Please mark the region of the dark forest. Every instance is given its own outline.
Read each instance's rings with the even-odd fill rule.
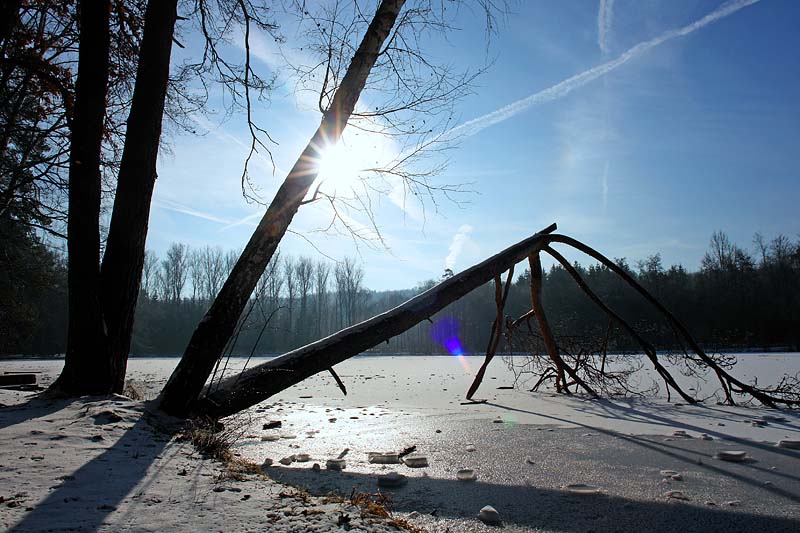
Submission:
[[[723,232],[713,233],[699,270],[692,273],[680,265],[665,266],[659,253],[633,263],[623,258],[614,260],[668,306],[707,350],[800,350],[800,243],[781,235],[769,240],[756,233],[750,251],[733,243]],[[364,271],[357,261],[349,258],[339,262],[278,254],[260,279],[227,352],[237,355],[280,354],[391,308],[437,283],[438,279],[424,280],[412,289],[376,292],[363,285]],[[2,229],[3,252],[0,280],[0,325],[0,353],[7,355],[47,355],[64,353],[67,314],[66,267],[63,253],[45,245],[34,235],[8,225]],[[132,355],[175,355],[182,353],[197,322],[201,319],[238,256],[238,251],[209,247],[193,249],[183,244],[173,244],[162,258],[147,252],[132,344]],[[609,321],[590,303],[561,266],[553,266],[545,273],[543,298],[557,336],[594,344],[605,337]],[[660,350],[675,347],[672,332],[639,297],[602,266],[575,264],[583,277],[610,306],[635,323]],[[461,340],[465,353],[483,353],[495,312],[492,287],[487,285],[452,304],[432,320],[445,322]],[[375,349],[376,353],[428,354],[448,352],[431,337],[431,323],[425,322]],[[529,271],[520,274],[510,292],[507,312],[518,317],[527,310]],[[609,349],[618,351],[635,350],[635,343],[619,333],[609,338]]]

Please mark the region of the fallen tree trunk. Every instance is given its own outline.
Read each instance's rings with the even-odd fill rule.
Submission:
[[[279,392],[362,352],[405,331],[439,311],[452,302],[493,279],[530,255],[539,251],[549,243],[548,235],[557,229],[555,223],[484,261],[452,277],[393,309],[310,344],[224,380],[214,391],[196,402],[192,409],[193,414],[218,418],[234,414],[260,402]]]

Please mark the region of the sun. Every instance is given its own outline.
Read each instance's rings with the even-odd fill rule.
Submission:
[[[323,149],[319,164],[318,180],[323,183],[322,189],[333,194],[336,190],[351,189],[372,169],[379,168],[391,160],[392,144],[391,140],[380,134],[363,132],[356,132],[349,134],[345,134],[337,144]]]

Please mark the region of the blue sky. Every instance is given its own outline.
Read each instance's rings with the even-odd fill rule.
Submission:
[[[440,198],[436,206],[397,202],[388,197],[373,197],[373,209],[386,246],[353,242],[347,235],[314,232],[330,219],[325,205],[303,206],[281,248],[294,255],[357,256],[364,262],[366,286],[373,289],[408,288],[425,279],[439,277],[446,266],[459,271],[555,221],[563,231],[613,257],[627,257],[631,263],[659,251],[665,263],[697,268],[712,232],[720,229],[747,248],[757,230],[770,238],[781,232],[795,239],[800,232],[800,158],[800,108],[797,103],[800,84],[800,3],[792,0],[730,1],[623,0],[596,2],[574,0],[562,2],[519,2],[491,41],[488,54],[496,59],[487,74],[480,78],[473,94],[457,104],[461,142],[449,154],[449,166],[433,183],[466,183],[473,192],[459,196],[459,204]],[[243,247],[264,209],[242,199],[239,178],[248,140],[241,116],[220,124],[212,116],[202,137],[181,136],[170,139],[172,153],[161,157],[147,247],[161,254],[172,241],[201,246]],[[266,199],[271,197],[320,120],[294,92],[290,76],[257,115],[280,145],[274,147],[275,170],[264,160],[257,160],[252,173]],[[464,9],[448,42],[432,42],[427,50],[462,67],[479,66],[487,54],[481,19]],[[269,49],[256,50],[257,66],[267,72],[276,66]],[[367,221],[354,211],[353,224]],[[349,150],[361,145],[352,139]]]

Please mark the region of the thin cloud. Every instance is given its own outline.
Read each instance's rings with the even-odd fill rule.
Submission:
[[[153,203],[155,206],[166,210],[183,214],[221,224],[231,224],[230,220],[207,213],[199,211],[173,201],[164,199],[156,199]]]
[[[511,118],[535,105],[556,100],[623,65],[629,61],[670,40],[688,35],[712,23],[713,23],[761,0],[731,0],[695,22],[676,29],[669,30],[654,38],[635,45],[616,58],[589,69],[552,86],[503,107],[495,111],[465,122],[449,131],[447,136],[472,136],[489,127]]]
[[[244,217],[234,221],[228,223],[224,227],[220,228],[219,232],[223,232],[232,228],[242,225],[247,225],[253,227],[257,227],[256,221],[261,219],[264,213],[260,211],[258,212],[252,213]]]
[[[598,45],[602,53],[606,55],[610,51],[608,42],[613,22],[613,16],[614,0],[600,0],[598,12],[597,24],[598,28]]]

